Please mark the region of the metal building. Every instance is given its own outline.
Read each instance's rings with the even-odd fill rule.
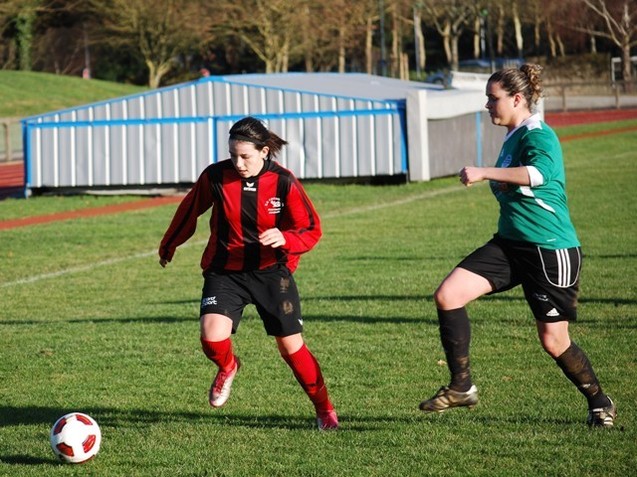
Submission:
[[[491,125],[485,110],[484,87],[446,90],[437,86],[363,74],[309,73],[256,74],[207,77],[191,82],[102,102],[26,118],[23,122],[26,194],[49,189],[126,189],[144,187],[166,187],[193,183],[206,165],[226,158],[228,131],[233,122],[247,115],[259,117],[274,131],[290,143],[277,159],[302,179],[341,178],[365,178],[381,176],[404,176],[407,180],[421,181],[456,173],[462,165],[494,162],[503,134]]]

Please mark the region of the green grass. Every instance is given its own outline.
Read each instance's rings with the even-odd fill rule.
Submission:
[[[21,158],[22,148],[22,132],[20,119],[30,116],[114,98],[146,91],[149,88],[93,79],[87,80],[77,77],[37,72],[31,72],[4,70],[0,70],[0,119],[13,118],[12,122],[7,123],[9,127],[10,141],[13,158]],[[6,140],[4,130],[0,128],[0,157],[3,157],[6,150]]]
[[[599,124],[594,123],[581,125],[560,127],[557,131],[559,137],[562,138],[574,135],[583,134],[598,133],[600,130],[609,131],[626,128],[633,128],[637,127],[637,120],[622,120],[624,121],[619,121],[604,123],[602,128]]]
[[[122,96],[147,91],[145,87],[136,86],[93,79],[87,80],[77,77],[36,72],[28,72],[0,70],[0,97],[4,98],[0,104],[0,118],[7,117],[16,117],[20,118]]]
[[[155,250],[176,206],[0,231],[0,331],[2,340],[0,371],[0,476],[425,476],[632,475],[637,467],[637,357],[635,352],[637,339],[637,229],[633,205],[637,135],[625,133],[564,143],[571,211],[585,252],[579,321],[570,328],[573,337],[588,354],[603,385],[619,406],[617,427],[593,432],[585,426],[586,402],[539,346],[532,317],[519,290],[481,299],[469,307],[472,323],[472,367],[482,400],[474,411],[458,410],[435,416],[421,415],[416,405],[447,381],[432,295],[437,284],[463,256],[488,239],[496,227],[497,205],[484,184],[465,189],[454,178],[401,186],[374,187],[307,184],[307,189],[323,218],[324,237],[315,250],[305,256],[296,274],[303,302],[306,340],[320,361],[343,426],[337,433],[316,432],[311,407],[250,306],[234,342],[243,364],[226,407],[212,411],[205,398],[213,371],[199,349],[197,315],[201,281],[198,265],[206,234],[206,218],[202,218],[197,233],[165,270],[158,266]],[[73,410],[88,412],[102,425],[103,447],[96,460],[81,466],[58,465],[48,445],[48,429],[59,416]],[[0,202],[0,217],[14,217],[116,202],[122,198],[39,197]]]

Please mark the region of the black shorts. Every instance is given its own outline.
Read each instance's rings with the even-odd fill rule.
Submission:
[[[299,293],[293,277],[289,269],[282,265],[278,265],[269,269],[246,272],[236,272],[218,273],[210,271],[205,271],[200,314],[217,313],[228,317],[233,321],[232,332],[236,333],[246,305],[254,304],[264,324],[265,329],[268,335],[283,337],[302,332],[303,328],[302,323]]]
[[[490,294],[504,291],[521,284],[527,301],[536,319],[543,322],[575,321],[577,317],[577,300],[579,289],[579,279],[582,259],[580,247],[554,250],[544,249],[532,244],[507,240],[495,235],[493,239],[472,253],[459,263],[458,267],[468,270],[485,278],[492,284],[493,290]]]

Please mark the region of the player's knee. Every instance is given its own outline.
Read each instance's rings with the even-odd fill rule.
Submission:
[[[457,300],[457,295],[454,291],[453,288],[447,285],[443,282],[436,290],[433,297],[437,308],[443,310],[452,309],[456,308],[455,303]]]
[[[557,336],[549,334],[540,335],[540,341],[543,348],[546,353],[554,359],[558,357],[567,349],[570,344],[570,340]]]

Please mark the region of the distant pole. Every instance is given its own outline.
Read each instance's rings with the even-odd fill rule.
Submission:
[[[83,27],[84,52],[85,66],[82,75],[84,79],[91,79],[90,60],[90,51],[88,45],[88,34],[86,29],[86,25],[83,23],[82,27]]]
[[[382,76],[387,76],[387,64],[386,60],[385,39],[384,11],[384,0],[378,0],[379,7],[380,29],[380,33],[381,61],[380,59],[381,67],[381,72]]]

